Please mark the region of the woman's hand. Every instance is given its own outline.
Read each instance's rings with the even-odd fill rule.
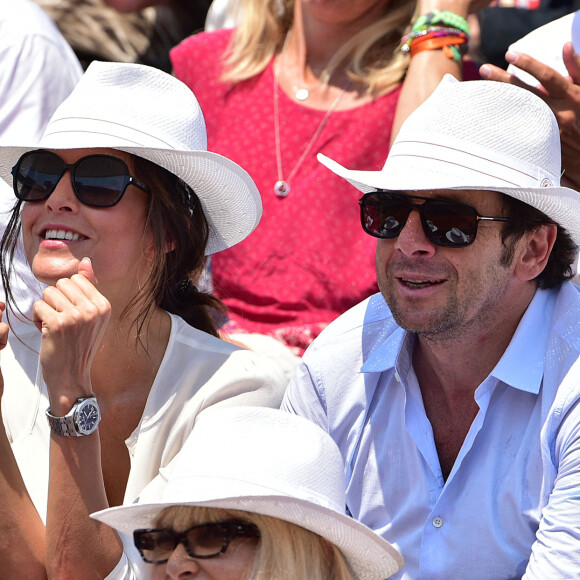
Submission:
[[[43,298],[35,303],[33,314],[35,323],[42,333],[40,355],[43,376],[49,392],[50,406],[53,414],[60,416],[67,413],[78,398],[92,394],[90,373],[93,360],[99,348],[110,317],[111,308],[109,302],[95,287],[96,281],[91,262],[88,258],[83,258],[79,265],[78,273],[69,278],[59,279],[55,287],[49,287],[44,291]]]
[[[563,60],[570,76],[563,76],[547,65],[523,53],[511,52],[506,52],[506,60],[513,65],[535,77],[540,83],[540,87],[531,87],[515,76],[499,68],[489,64],[483,65],[480,69],[481,78],[512,84],[528,89],[542,98],[551,108],[557,118],[560,130],[562,149],[562,167],[564,171],[562,183],[580,190],[580,58],[574,51],[572,43],[568,42],[563,46]]]

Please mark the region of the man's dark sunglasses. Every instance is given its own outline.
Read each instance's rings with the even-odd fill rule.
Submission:
[[[364,230],[372,236],[383,239],[392,239],[398,237],[413,209],[418,210],[426,237],[435,245],[452,248],[459,248],[468,246],[475,242],[479,221],[490,221],[507,222],[510,218],[500,217],[480,216],[475,208],[465,204],[453,201],[382,191],[376,191],[364,195],[359,201],[361,212],[361,223]],[[415,203],[414,200],[423,200],[423,203]]]
[[[144,561],[150,563],[165,563],[179,544],[183,544],[188,555],[192,558],[208,559],[217,557],[225,553],[231,541],[238,536],[260,538],[260,533],[257,526],[237,520],[230,520],[222,522],[197,525],[183,532],[176,532],[170,529],[138,529],[133,532],[134,542]]]
[[[111,207],[119,202],[129,185],[134,185],[149,194],[149,188],[130,175],[127,164],[121,159],[110,155],[96,154],[83,157],[72,164],[67,164],[55,153],[44,150],[35,150],[23,154],[12,170],[14,191],[17,198],[27,202],[36,202],[48,199],[66,171],[70,169],[73,188],[78,199],[86,205],[97,207]]]

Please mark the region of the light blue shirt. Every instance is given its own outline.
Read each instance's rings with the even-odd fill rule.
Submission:
[[[332,323],[307,351],[286,392],[283,408],[313,420],[329,432],[344,454],[347,483],[347,511],[397,546],[406,560],[403,570],[393,578],[409,580],[500,580],[518,578],[545,580],[580,578],[580,362],[575,364],[580,352],[580,292],[569,282],[557,290],[537,291],[503,357],[474,393],[479,409],[447,481],[443,479],[430,422],[427,418],[411,357],[416,336],[399,328],[381,296],[376,294]]]

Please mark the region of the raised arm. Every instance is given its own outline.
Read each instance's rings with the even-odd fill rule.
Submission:
[[[547,65],[523,53],[511,52],[506,53],[506,59],[509,63],[530,74],[539,81],[541,86],[537,88],[529,86],[517,77],[498,67],[488,64],[483,65],[480,69],[481,76],[486,79],[513,84],[530,90],[538,95],[549,105],[556,116],[559,125],[562,148],[562,167],[564,171],[562,179],[563,184],[580,190],[580,58],[575,52],[571,42],[567,42],[563,48],[563,60],[569,74],[568,78],[562,75]]]
[[[403,122],[418,106],[430,96],[445,74],[450,74],[462,81],[462,61],[448,58],[442,49],[424,50],[412,56],[402,88],[393,124],[391,142],[393,142]],[[419,13],[423,15],[436,10],[442,10],[449,11],[463,18],[467,18],[469,14],[487,5],[490,0],[419,0]]]
[[[116,533],[109,528],[90,519],[90,513],[108,507],[101,463],[101,442],[98,429],[93,434],[77,437],[51,432],[49,489],[46,528],[46,567],[49,580],[103,579],[114,569],[122,555],[122,544]],[[55,287],[47,287],[43,300],[36,302],[34,308],[34,319],[41,332],[40,364],[49,395],[50,411],[53,416],[62,417],[68,413],[78,399],[92,395],[91,368],[94,357],[100,346],[110,315],[110,304],[94,286],[95,280],[90,261],[84,259],[79,266],[79,274],[59,280]]]

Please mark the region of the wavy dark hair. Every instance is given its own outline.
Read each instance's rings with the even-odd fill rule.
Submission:
[[[154,257],[148,279],[123,312],[121,318],[133,315],[139,337],[152,307],[157,306],[181,317],[191,326],[218,337],[216,320],[224,313],[224,306],[219,300],[210,294],[198,291],[195,285],[206,264],[205,250],[209,233],[209,227],[201,203],[192,188],[176,176],[158,165],[143,158],[132,155],[132,172],[138,180],[148,185],[151,193],[146,225],[153,231]],[[23,202],[18,200],[13,209],[11,217],[0,242],[0,272],[5,289],[7,301],[11,308],[19,311],[9,282],[16,247],[21,231],[20,213]]]
[[[514,254],[515,244],[524,234],[543,225],[557,225],[557,236],[545,268],[535,279],[539,288],[546,289],[553,288],[573,277],[573,265],[578,248],[569,233],[560,225],[539,210],[504,193],[503,198],[505,215],[510,218],[510,222],[505,222],[502,232],[502,241],[504,248],[501,259],[503,265],[510,264]]]

